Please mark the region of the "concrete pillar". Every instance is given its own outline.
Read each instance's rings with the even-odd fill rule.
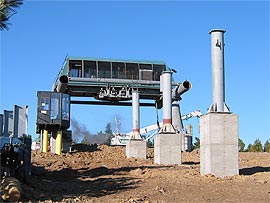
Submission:
[[[57,134],[53,132],[51,137],[50,140],[50,152],[52,153],[56,153],[56,135],[54,134]]]
[[[55,153],[59,155],[61,154],[62,148],[62,131],[57,131],[56,142],[56,152]]]
[[[184,132],[183,125],[181,118],[180,107],[179,102],[178,100],[174,100],[172,103],[172,124],[177,133],[180,133],[181,139],[180,137],[182,145],[181,148],[182,151],[185,151],[185,136]]]
[[[162,75],[162,81],[163,103],[163,126],[161,130],[158,135],[154,138],[154,163],[161,164],[181,164],[181,137],[180,133],[177,133],[172,125],[172,87],[171,83],[172,83],[171,77],[172,73],[168,71],[164,71]]]
[[[130,157],[146,159],[146,141],[141,139],[142,140],[136,139],[131,139],[127,142],[126,147],[126,154],[127,158],[132,158]]]
[[[181,135],[178,133],[159,133],[154,139],[154,163],[157,164],[181,164]]]
[[[186,129],[185,140],[184,139],[185,143],[184,148],[185,151],[189,151],[189,153],[192,149],[192,145],[193,131],[193,126],[191,124],[187,124],[189,125],[186,125]],[[183,144],[182,145],[183,147]]]
[[[57,154],[57,149],[59,155],[59,149],[61,149],[61,152],[69,152],[70,150],[72,139],[71,131],[67,130],[69,131],[64,130],[64,131],[60,131],[61,132],[62,132],[62,143],[60,140],[61,137],[59,131],[57,131],[52,133],[52,136],[50,140],[50,148],[51,152]],[[60,145],[61,143],[61,147]]]
[[[239,174],[238,153],[238,115],[233,114],[229,113],[214,112],[210,112],[205,115],[201,116],[200,123],[200,169],[201,175],[212,174],[218,177],[223,177],[237,175]]]
[[[48,152],[48,130],[42,130],[42,152]]]

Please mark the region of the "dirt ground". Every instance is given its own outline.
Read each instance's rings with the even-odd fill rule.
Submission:
[[[32,175],[29,183],[22,185],[23,193],[22,202],[89,202],[136,203],[195,202],[251,202],[253,203],[270,202],[270,153],[240,153],[239,157],[240,175],[226,178],[217,178],[211,175],[203,176],[200,175],[199,151],[187,152],[182,153],[182,165],[160,165],[154,164],[153,155],[153,149],[148,149],[146,160],[142,159],[131,158],[127,159],[125,156],[125,147],[118,146],[112,147],[104,145],[96,146],[87,146],[79,145],[74,152],[64,153],[60,156],[50,153],[43,153],[39,151],[33,151],[32,156]]]

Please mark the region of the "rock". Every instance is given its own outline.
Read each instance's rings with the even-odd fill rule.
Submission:
[[[9,202],[18,202],[21,196],[21,187],[20,183],[16,178],[10,177],[5,177],[2,179],[1,186],[1,191],[2,199]]]

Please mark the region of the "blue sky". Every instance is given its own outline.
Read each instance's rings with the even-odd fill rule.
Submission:
[[[211,104],[211,52],[209,31],[214,28],[219,28],[227,30],[225,34],[225,66],[226,102],[232,112],[239,115],[239,136],[247,145],[258,138],[264,143],[270,137],[269,106],[269,1],[226,1],[222,2],[210,1],[140,1],[136,2],[110,1],[25,1],[16,14],[10,20],[11,25],[9,31],[1,31],[1,60],[0,113],[5,109],[13,109],[13,104],[29,106],[29,133],[35,137],[35,126],[37,102],[37,91],[44,90],[51,90],[54,81],[66,55],[86,57],[152,60],[165,60],[168,66],[177,70],[174,79],[179,82],[189,80],[192,84],[192,89],[183,95],[181,103],[181,113],[185,114],[198,109],[205,113]],[[132,130],[131,107],[123,107],[72,105],[71,110],[71,117],[84,124],[92,134],[104,129],[108,122],[114,122],[114,117],[118,116],[122,122],[122,131],[127,132]],[[143,107],[141,111],[141,127],[152,124],[156,122],[155,109]],[[184,122],[185,125],[189,123],[193,124],[195,136],[199,137],[198,129],[199,121],[196,117]],[[162,110],[159,111],[161,120]]]

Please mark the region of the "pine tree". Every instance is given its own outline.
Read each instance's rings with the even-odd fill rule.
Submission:
[[[14,16],[12,15],[16,14],[16,10],[14,10],[23,4],[23,1],[21,0],[1,0],[0,3],[0,30],[8,30],[8,25],[9,27],[10,23],[8,23],[8,22],[11,16]]]
[[[239,138],[238,144],[239,150],[239,152],[244,152],[245,147],[245,143]]]
[[[269,152],[270,154],[270,139],[266,140],[266,141],[264,145],[264,152]]]
[[[261,141],[258,139],[256,139],[254,143],[254,147],[256,152],[263,152],[263,147]]]
[[[250,152],[263,152],[263,147],[261,141],[258,139],[256,139],[253,145],[251,144],[248,145],[247,151]]]
[[[195,137],[195,141],[193,145],[193,149],[199,149],[200,147],[200,139],[197,137]]]

